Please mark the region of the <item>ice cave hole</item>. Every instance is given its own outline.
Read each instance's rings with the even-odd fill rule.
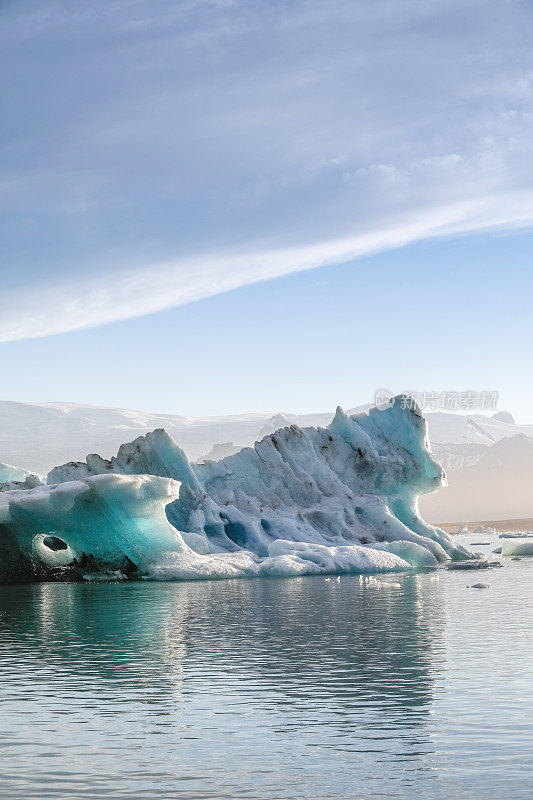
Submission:
[[[44,537],[42,541],[43,545],[53,551],[57,551],[69,549],[65,541],[58,537],[53,535],[49,535]]]

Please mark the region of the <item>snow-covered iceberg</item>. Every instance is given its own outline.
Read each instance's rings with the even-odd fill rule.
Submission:
[[[328,428],[302,428],[292,425],[264,437],[260,442],[220,461],[192,464],[171,437],[162,428],[122,446],[111,461],[92,454],[85,462],[71,462],[50,471],[46,486],[0,494],[0,529],[18,565],[13,574],[27,571],[36,576],[105,573],[162,579],[384,571],[434,566],[445,561],[473,556],[443,531],[425,523],[418,514],[418,495],[438,489],[444,481],[444,472],[429,450],[425,419],[399,396],[390,407],[348,417],[340,408]]]

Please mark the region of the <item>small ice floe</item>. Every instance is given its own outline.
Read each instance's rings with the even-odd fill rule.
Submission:
[[[397,589],[402,589],[402,584],[398,582],[391,581],[384,579],[377,578],[376,581],[380,588],[384,588],[391,589],[389,588]]]
[[[494,565],[495,562],[489,562],[487,559],[478,559],[461,561],[452,561],[447,564],[447,570],[468,570],[487,569]]]
[[[370,575],[368,576],[360,576],[360,580],[366,585],[371,585],[375,588],[384,589],[388,589],[392,588],[397,589],[401,589],[402,585],[401,583],[389,580],[387,578],[374,575],[375,576]]]
[[[489,583],[483,582],[479,582],[471,585],[467,585],[466,589],[467,588],[484,589],[489,589],[493,586]]]
[[[460,525],[457,530],[452,533],[452,535],[466,535],[470,533],[470,532],[467,525]]]
[[[493,527],[489,526],[479,525],[474,530],[474,534],[495,534],[497,530]]]
[[[502,554],[505,556],[533,556],[533,534],[530,532],[521,532],[517,534],[502,534],[500,538],[502,538]]]

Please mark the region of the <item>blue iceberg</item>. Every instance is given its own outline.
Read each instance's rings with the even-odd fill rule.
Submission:
[[[0,492],[0,551],[2,580],[103,578],[188,579],[267,575],[287,575],[378,572],[437,566],[451,559],[463,560],[473,555],[444,532],[424,522],[418,512],[418,495],[437,490],[446,478],[429,448],[426,423],[419,410],[400,395],[389,407],[347,417],[340,407],[328,428],[287,426],[227,458],[202,464],[190,463],[175,441],[162,428],[121,446],[116,457],[107,460],[95,455],[54,468],[47,477],[47,485]]]

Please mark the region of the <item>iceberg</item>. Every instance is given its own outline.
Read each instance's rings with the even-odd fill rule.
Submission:
[[[438,490],[446,476],[429,449],[426,423],[419,410],[399,396],[387,407],[349,416],[339,407],[328,428],[290,425],[217,462],[191,463],[169,434],[160,428],[120,447],[116,456],[108,460],[95,455],[54,468],[47,477],[47,485],[9,491],[0,495],[0,552],[3,580],[50,577],[57,579],[109,575],[121,578],[186,579],[283,575],[361,573],[435,567],[450,560],[473,559],[473,554],[443,531],[424,522],[418,512],[418,495]]]
[[[43,476],[35,474],[27,470],[7,464],[0,463],[0,492],[8,491],[19,488],[25,489],[28,488],[33,488],[43,483],[45,479]]]
[[[23,469],[6,464],[0,463],[0,483],[12,481],[24,481],[30,473]]]
[[[15,490],[0,496],[0,581],[35,580],[51,579],[55,580],[152,578],[161,580],[242,577],[303,574],[396,571],[410,568],[411,564],[384,548],[383,552],[365,547],[329,547],[276,541],[267,558],[259,558],[251,552],[208,554],[202,537],[194,533],[181,533],[168,522],[164,509],[179,497],[180,484],[171,479],[145,475],[127,476],[116,474],[106,474],[53,485],[41,486],[29,491]]]
[[[71,481],[53,486],[40,486],[32,489],[11,491],[0,494],[0,580],[5,580],[83,577],[92,571],[117,571],[125,575],[166,550],[178,551],[185,548],[184,541],[165,517],[165,505],[178,497],[180,485],[171,480],[146,475],[126,478],[119,475],[101,475],[82,481]]]
[[[500,538],[502,539],[502,556],[533,556],[533,533],[528,531],[523,531],[510,534],[500,534]]]

